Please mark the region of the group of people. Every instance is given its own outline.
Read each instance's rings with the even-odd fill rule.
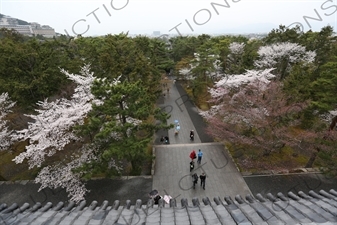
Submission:
[[[160,140],[161,143],[165,144],[169,144],[169,137],[167,136],[162,136]],[[181,124],[177,123],[175,129],[175,135],[178,135],[180,130],[180,125]],[[194,141],[194,130],[191,130],[190,133],[190,140],[193,141]]]
[[[190,163],[190,172],[192,172],[195,166],[194,158],[195,159],[197,159],[197,162],[200,166],[203,155],[203,152],[199,149],[197,154],[195,150],[192,150],[189,156],[191,160]],[[198,181],[198,178],[200,178],[201,184],[200,184],[203,188],[205,191],[205,184],[206,176],[204,172],[199,176],[195,173],[192,175],[193,187],[194,188]],[[168,136],[162,136],[160,140],[161,142],[165,144],[169,144],[169,140]],[[175,129],[175,133],[176,135],[179,133],[180,129],[180,125],[181,124],[177,123]],[[190,140],[194,141],[194,130],[191,130],[190,133]]]
[[[203,156],[203,153],[200,148],[197,155],[195,151],[196,150],[192,150],[189,157],[190,157],[191,161],[190,162],[190,171],[191,173],[194,168],[194,159],[198,158],[197,159],[197,163],[200,164]],[[205,191],[205,184],[206,176],[204,172],[199,176],[199,177],[201,181],[201,185]],[[198,176],[195,172],[192,176],[193,186],[194,189],[198,181]]]
[[[197,173],[195,173],[192,175],[193,185],[194,190],[195,188],[195,187],[198,181],[198,178],[200,178],[200,185],[205,191],[205,186],[206,176],[204,172],[202,172],[202,174],[198,177]]]
[[[169,137],[167,136],[162,136],[160,140],[161,143],[165,144],[169,144]]]
[[[190,165],[190,173],[194,168],[194,159],[198,158],[197,159],[197,163],[200,164],[201,164],[201,162],[203,155],[203,153],[200,148],[197,155],[195,151],[196,150],[192,150],[189,157],[190,157],[191,160]]]

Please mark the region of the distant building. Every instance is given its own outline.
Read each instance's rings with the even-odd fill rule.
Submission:
[[[34,22],[35,23],[30,23],[30,25],[19,25],[18,20],[19,19],[8,17],[10,16],[3,16],[0,20],[0,28],[13,29],[17,31],[19,33],[23,35],[30,36],[42,35],[44,37],[51,38],[56,36],[56,33],[54,29],[47,25],[42,26],[38,23]]]
[[[29,25],[4,25],[0,24],[0,29],[3,28],[5,28],[9,30],[13,29],[17,31],[19,33],[23,35],[29,36],[33,36],[33,34],[34,34],[31,26]]]
[[[44,37],[51,38],[56,36],[55,30],[49,26],[47,25],[45,25],[41,26],[40,24],[36,23],[31,23],[32,28],[34,35],[42,35]]]
[[[159,31],[153,31],[153,35],[156,36],[160,36],[161,32]]]

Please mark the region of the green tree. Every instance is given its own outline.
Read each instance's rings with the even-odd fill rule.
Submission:
[[[195,54],[195,58],[191,62],[193,66],[192,71],[191,71],[196,80],[204,82],[205,84],[209,83],[210,73],[214,72],[215,70],[214,64],[215,62],[219,57],[219,53],[218,49],[214,48],[211,42],[207,42],[199,47],[196,52]]]
[[[142,50],[138,47],[136,43],[133,39],[122,33],[118,35],[107,35],[104,39],[103,46],[99,52],[99,63],[102,76],[98,75],[100,77],[106,77],[112,79],[117,77],[122,74],[122,81],[126,80],[131,83],[136,82],[142,80],[144,85],[147,87],[153,98],[154,101],[156,97],[160,92],[160,88],[159,84],[161,77],[159,71],[152,62],[150,58],[145,56]]]
[[[139,174],[142,164],[147,157],[146,150],[155,132],[160,129],[166,129],[172,126],[166,125],[166,120],[170,117],[158,108],[154,107],[153,101],[145,85],[140,81],[131,83],[121,77],[122,82],[113,84],[110,78],[97,81],[93,84],[92,92],[96,98],[103,101],[103,104],[98,104],[94,105],[92,110],[89,115],[88,122],[80,128],[82,134],[92,136],[92,142],[96,145],[98,150],[97,155],[104,162],[108,163],[111,158],[125,159],[132,164],[131,174]]]
[[[212,86],[213,84],[212,74],[217,73],[217,65],[219,57],[219,53],[218,49],[214,48],[210,40],[199,47],[196,52],[194,58],[191,62],[192,67],[191,70],[191,74],[194,78],[192,81],[192,91],[193,97],[198,98],[206,92],[208,87]]]
[[[336,45],[335,43],[336,39],[333,35],[333,29],[331,26],[327,26],[322,28],[320,32],[312,32],[311,30],[307,32],[302,34],[299,39],[299,43],[306,46],[307,50],[315,51],[316,53],[315,62],[318,67],[318,68],[328,62],[335,55],[336,49]]]
[[[254,61],[257,60],[258,56],[257,50],[261,47],[262,43],[259,39],[253,39],[248,41],[247,41],[242,58],[242,67],[244,67],[240,69],[246,69],[245,70],[249,69],[253,69],[255,67],[254,65]],[[244,72],[242,70],[240,71]]]
[[[0,31],[0,39],[10,39],[16,42],[23,42],[26,38],[21,34],[13,29],[10,30],[5,28],[1,28]]]
[[[91,66],[91,70],[95,73],[95,75],[99,77],[103,77],[105,76],[105,72],[103,67],[101,63],[101,55],[103,52],[103,50],[105,42],[105,37],[77,37],[74,39],[70,39],[67,50],[68,54],[71,55],[71,58],[75,65],[75,61],[76,63],[76,68],[78,68],[77,62],[79,62],[81,66],[83,63],[92,65]]]
[[[313,103],[316,109],[317,109],[321,112],[327,112],[327,111],[335,109],[337,105],[336,97],[337,83],[337,57],[335,57],[335,59],[332,63],[332,61],[325,64],[321,67],[321,71],[319,77],[313,82],[312,82],[310,86]]]
[[[66,78],[60,71],[59,67],[61,66],[68,69],[69,59],[68,61],[62,47],[54,40],[42,41],[32,38],[23,42],[15,37],[12,36],[1,39],[1,43],[0,50],[2,53],[0,57],[0,77],[2,84],[0,88],[0,92],[8,92],[12,98],[14,100],[20,105],[28,105],[37,101],[48,97],[58,92],[62,84],[66,83]]]
[[[259,45],[258,46],[259,41],[255,40],[250,41],[247,37],[245,37],[238,35],[240,36],[223,36],[213,37],[211,40],[212,43],[214,43],[214,48],[218,50],[219,56],[220,64],[226,74],[238,74],[243,73],[247,69],[254,68],[253,63],[257,56],[257,52]],[[244,51],[240,54],[233,54],[230,49],[230,45],[234,43],[244,43]]]
[[[174,67],[174,62],[172,58],[171,60],[171,52],[166,43],[162,40],[158,38],[151,38],[144,36],[136,36],[136,37],[132,39],[136,42],[137,47],[141,49],[144,55],[149,58],[151,62],[159,71],[160,72],[164,72],[169,73],[172,68]]]
[[[311,99],[312,95],[311,97],[312,92],[310,88],[311,83],[315,80],[315,77],[314,72],[316,68],[315,66],[311,64],[303,65],[303,63],[297,65],[294,65],[288,77],[285,78],[283,82],[284,86],[283,90],[290,96],[292,96],[291,100],[295,102],[298,101],[298,102],[303,101],[310,99]]]
[[[293,97],[293,100],[303,101],[308,99],[312,100],[309,108],[311,112],[307,115],[312,115],[311,118],[313,118],[313,112],[317,110],[321,113],[325,113],[336,108],[337,102],[335,97],[335,93],[337,89],[337,79],[336,75],[337,71],[337,56],[335,56],[333,60],[325,64],[320,67],[319,71],[317,71],[317,66],[313,64],[304,65],[300,64],[293,67],[289,76],[284,81],[284,90]]]
[[[196,37],[182,36],[179,36],[172,38],[169,40],[171,44],[172,48],[172,57],[175,63],[176,62],[180,61],[183,58],[189,57],[193,57],[193,55],[196,51],[197,46],[198,48]]]
[[[302,35],[301,28],[298,26],[291,28],[289,28],[283,25],[280,25],[279,28],[275,29],[274,29],[270,32],[268,34],[264,39],[263,37],[263,42],[266,44],[272,44],[281,42],[285,42],[298,43],[298,38]]]

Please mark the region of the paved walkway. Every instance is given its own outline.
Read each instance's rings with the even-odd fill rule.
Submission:
[[[223,199],[226,195],[233,198],[238,194],[245,196],[251,193],[241,174],[239,172],[222,144],[210,142],[206,144],[210,139],[204,132],[203,120],[197,113],[197,109],[192,105],[186,107],[187,104],[191,104],[191,102],[178,83],[175,83],[171,88],[169,94],[165,96],[160,105],[163,109],[171,115],[171,117],[168,122],[173,123],[177,119],[182,127],[178,135],[174,135],[174,128],[167,132],[170,139],[170,145],[155,145],[155,152],[156,157],[155,170],[153,177],[153,189],[157,189],[161,195],[168,194],[175,198],[179,203],[182,198],[187,198],[190,202],[193,197],[207,197],[211,198],[219,196]],[[197,187],[193,189],[191,175],[189,169],[189,154],[192,149],[196,150],[201,149],[204,154],[201,165],[197,165],[192,173],[196,172],[199,176],[204,171],[206,175],[206,191],[200,187],[200,179]],[[192,128],[195,132],[195,139],[192,143],[189,138],[189,132]],[[156,137],[159,139],[163,132]]]
[[[159,138],[160,140],[161,135],[168,136],[170,140],[170,144],[174,144],[187,143],[191,142],[189,136],[190,130],[194,130],[195,134],[194,143],[201,143],[198,133],[191,119],[185,106],[185,102],[191,101],[187,95],[181,95],[178,91],[177,86],[179,86],[176,82],[171,85],[170,91],[163,96],[159,105],[163,110],[171,116],[167,122],[170,124],[176,124],[177,120],[181,128],[178,135],[175,135],[175,128],[169,130],[168,133],[164,131],[159,132],[156,139],[156,143],[159,143]]]

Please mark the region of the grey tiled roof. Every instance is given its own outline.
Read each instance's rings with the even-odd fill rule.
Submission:
[[[266,225],[273,224],[277,225],[286,224],[321,224],[328,225],[337,224],[337,193],[333,188],[328,192],[322,190],[318,192],[310,191],[306,194],[302,192],[296,194],[291,192],[286,195],[279,193],[275,196],[268,194],[264,197],[258,193],[255,197],[248,195],[244,199],[238,194],[233,200],[230,196],[220,200],[219,196],[212,199],[206,198],[201,199],[195,198],[190,202],[183,198],[179,203],[172,199],[168,205],[164,201],[160,200],[158,205],[154,205],[152,199],[143,204],[141,200],[138,200],[134,203],[127,201],[123,204],[116,200],[111,206],[106,200],[100,205],[95,201],[88,206],[85,201],[78,204],[70,203],[66,205],[61,202],[54,206],[50,203],[43,205],[37,203],[31,206],[27,203],[20,206],[16,204],[9,206],[5,204],[0,204],[0,224],[26,224],[39,225],[37,224],[54,225],[58,224],[65,225],[82,225],[86,224],[101,225],[115,224],[120,225],[142,224],[157,225],[161,224],[166,225],[186,225],[193,224],[197,225],[207,224],[212,225],[233,224],[247,225],[251,224]]]

